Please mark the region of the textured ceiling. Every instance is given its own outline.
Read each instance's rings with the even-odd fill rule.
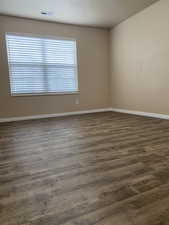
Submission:
[[[112,27],[117,24],[126,19],[132,15],[142,10],[158,0],[0,0],[0,14],[3,14],[17,16],[28,18],[39,19],[50,21],[54,21],[64,23],[93,26],[106,27]],[[43,15],[42,16],[40,12],[43,10],[51,12],[53,14],[47,16]]]

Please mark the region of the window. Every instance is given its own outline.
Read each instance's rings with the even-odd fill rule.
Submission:
[[[56,93],[73,93],[78,91],[77,70],[76,42],[77,41],[71,40],[56,40],[47,38],[43,38],[8,34],[7,33],[6,38],[10,78],[11,95],[16,95],[33,94]]]

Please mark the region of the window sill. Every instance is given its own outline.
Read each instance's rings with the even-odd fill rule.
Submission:
[[[76,95],[80,93],[79,91],[74,91],[76,92],[57,92],[51,93],[53,92],[49,93],[34,93],[26,94],[28,93],[23,94],[25,93],[21,94],[11,94],[12,97],[27,97],[31,96],[29,97],[33,96],[31,97],[36,96],[45,96],[60,95]]]

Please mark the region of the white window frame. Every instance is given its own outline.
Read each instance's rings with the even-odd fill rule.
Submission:
[[[5,43],[7,55],[8,67],[8,72],[10,91],[10,95],[15,97],[30,96],[39,96],[56,95],[72,95],[79,94],[80,90],[79,89],[79,75],[78,52],[78,43],[77,39],[73,38],[64,37],[56,36],[41,35],[26,33],[20,33],[10,32],[6,32],[5,35]],[[46,39],[59,40],[66,40],[75,41],[75,45],[76,51],[75,50],[76,68],[75,73],[77,85],[77,91],[69,92],[71,91],[63,92],[50,92],[32,93],[22,93],[16,94],[18,93],[12,93],[12,89],[10,79],[11,81],[12,74],[9,63],[8,54],[8,50],[7,35],[11,35],[27,37],[38,38]]]

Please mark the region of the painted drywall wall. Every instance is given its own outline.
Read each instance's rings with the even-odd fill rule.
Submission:
[[[111,92],[112,106],[116,108],[141,111],[148,112],[169,114],[169,0],[161,0],[122,23],[111,30]]]
[[[45,22],[39,21],[5,16],[0,16],[0,118],[13,117],[28,116],[44,114],[51,114],[84,110],[106,108],[110,106],[108,84],[109,86],[109,31],[105,29],[92,28]],[[74,38],[77,40],[78,50],[78,69],[80,93],[77,95],[56,95],[40,96],[18,97],[12,97],[10,94],[10,89],[8,69],[7,55],[5,41],[5,32],[26,33],[40,35]],[[79,99],[79,104],[75,104],[77,99]]]

